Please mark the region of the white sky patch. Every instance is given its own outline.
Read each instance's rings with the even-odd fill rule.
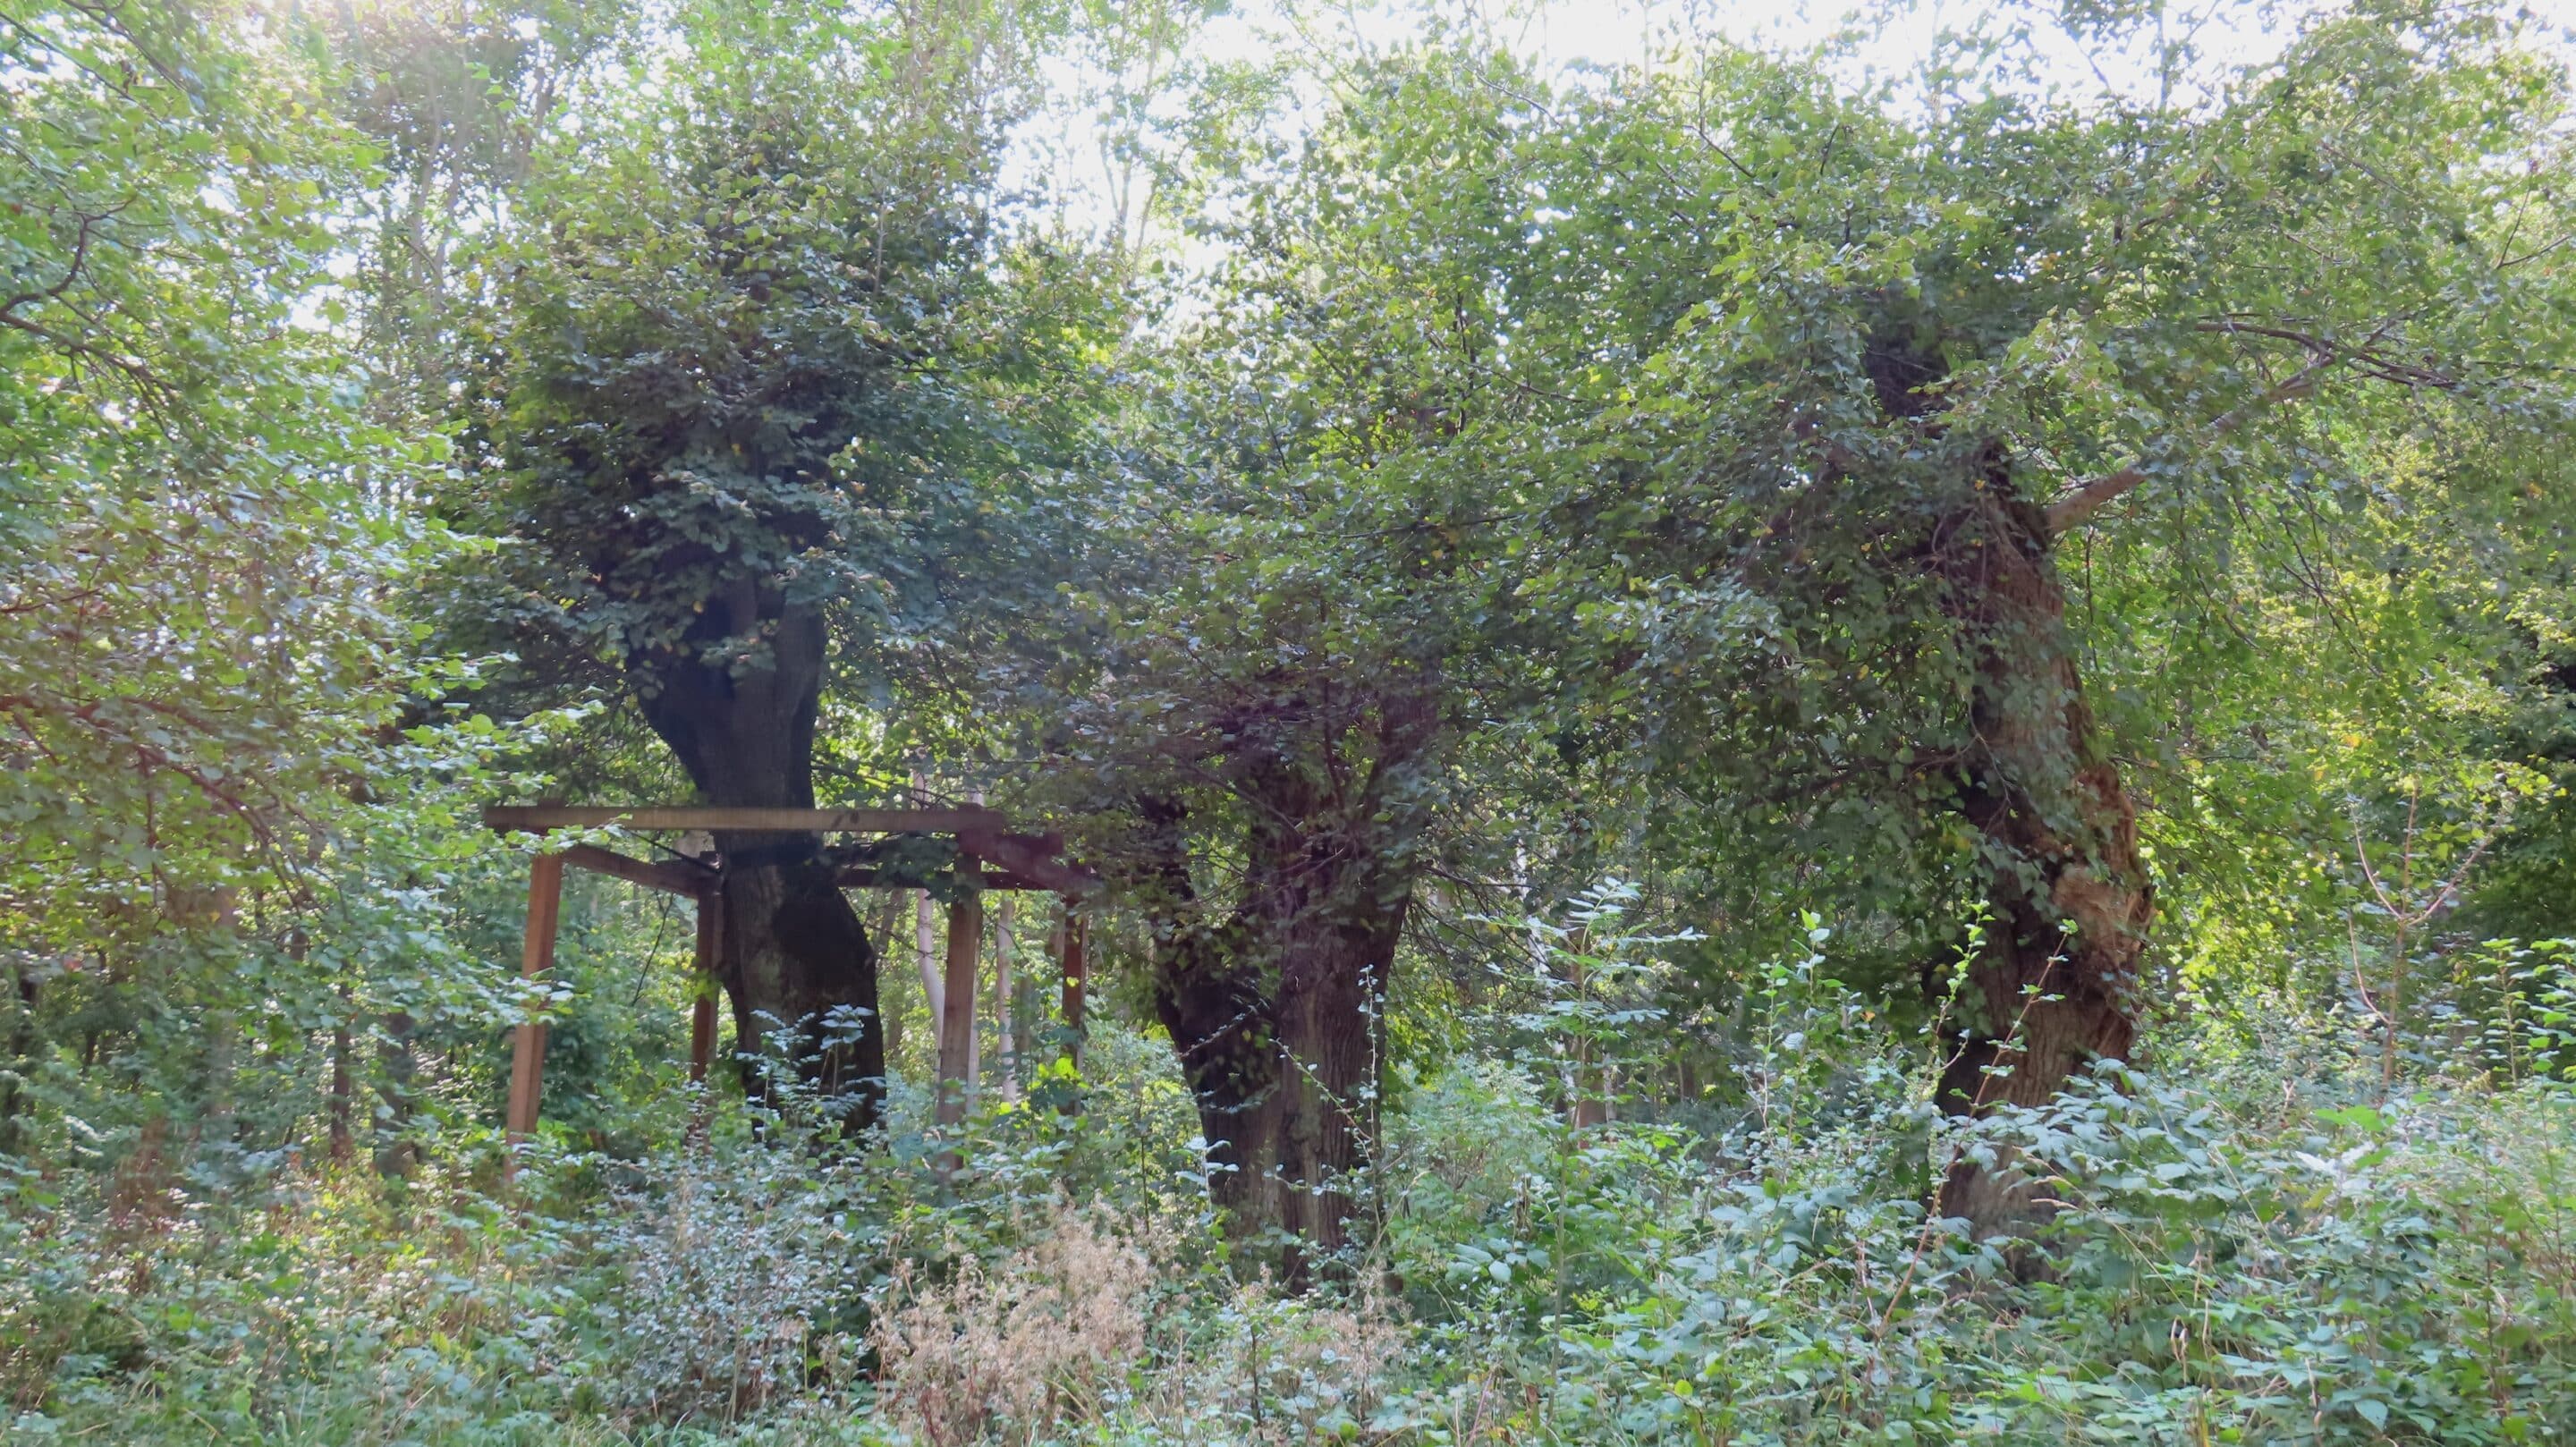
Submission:
[[[1430,34],[1438,20],[1468,17],[1485,32],[1550,69],[1650,67],[1716,41],[1817,60],[1857,93],[1883,89],[1898,107],[1927,102],[1921,72],[1945,33],[1996,27],[2001,6],[1979,0],[1871,0],[1858,7],[1844,0],[1472,0],[1319,5],[1248,0],[1206,25],[1192,41],[1191,55],[1210,63],[1259,61],[1299,51],[1309,72],[1328,75],[1335,61],[1395,49]],[[2195,57],[2187,75],[2160,75],[2153,58],[2162,49],[2152,28],[2121,44],[2083,43],[2047,21],[2045,4],[2012,11],[2028,21],[2024,37],[1999,58],[2015,86],[2078,102],[2114,96],[2133,104],[2200,104],[2233,73],[2277,58],[2311,16],[2338,7],[2326,0],[2174,0],[2162,36],[2189,41]],[[1010,189],[1037,189],[1049,198],[1046,215],[1076,231],[1103,238],[1132,232],[1137,188],[1104,158],[1100,120],[1070,100],[1098,80],[1059,62],[1047,79],[1062,101],[1023,129],[1004,177]],[[2524,0],[2533,41],[2576,57],[2576,0]]]

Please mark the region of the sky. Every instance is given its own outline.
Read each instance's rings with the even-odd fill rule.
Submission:
[[[1615,66],[1649,63],[1685,39],[1721,39],[1771,50],[1807,53],[1843,33],[1845,41],[1825,63],[1851,85],[1891,82],[1899,93],[1942,29],[1973,25],[1996,10],[1992,0],[1524,0],[1430,0],[1445,14],[1473,5],[1501,36],[1544,64]],[[1291,0],[1234,0],[1230,9],[1201,29],[1192,53],[1211,62],[1258,60],[1287,45],[1334,52],[1397,45],[1424,25],[1421,0],[1302,0],[1291,23]],[[1025,131],[1006,182],[1039,182],[1057,201],[1056,213],[1079,228],[1102,234],[1116,227],[1093,118],[1074,107],[1041,119]],[[2330,7],[2327,0],[2169,0],[2176,29],[2199,17],[2191,35],[2208,74],[2277,57],[2305,17]],[[2122,48],[2084,45],[2051,28],[2038,27],[2028,56],[2037,84],[2089,97],[2110,89],[2144,101],[2157,95],[2157,82],[2144,45]],[[2542,40],[2576,59],[2576,0],[2520,0]],[[1057,76],[1060,93],[1080,88],[1078,75]]]

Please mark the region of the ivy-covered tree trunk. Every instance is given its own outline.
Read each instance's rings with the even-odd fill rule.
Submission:
[[[876,1120],[885,1066],[875,955],[858,914],[841,890],[815,836],[717,833],[715,842],[722,859],[719,979],[732,1006],[739,1050],[758,1054],[783,1034],[796,1075],[836,1104],[849,1130],[863,1129]],[[782,605],[772,591],[741,579],[708,604],[684,662],[638,660],[650,684],[643,711],[711,806],[813,808],[812,756],[826,643],[825,621],[815,610]],[[732,670],[706,660],[726,655],[725,641],[757,638],[768,644],[763,659]],[[757,1071],[746,1071],[745,1088],[757,1096],[764,1087]]]
[[[1210,1191],[1238,1239],[1294,1238],[1277,1260],[1282,1279],[1293,1290],[1308,1285],[1318,1264],[1349,1243],[1352,1174],[1367,1165],[1380,1051],[1379,1021],[1414,882],[1405,807],[1395,792],[1431,741],[1432,711],[1427,699],[1407,696],[1382,702],[1369,722],[1372,759],[1356,772],[1336,767],[1346,761],[1265,750],[1235,760],[1234,791],[1243,808],[1242,875],[1234,908],[1222,923],[1208,923],[1196,914],[1179,804],[1153,799],[1140,808],[1158,935],[1154,975],[1156,1006],[1196,1100],[1216,1173]]]
[[[1958,769],[1958,807],[1980,839],[1989,908],[1982,943],[1970,960],[1939,1098],[1953,1115],[2046,1104],[2095,1060],[2126,1059],[2134,1042],[2139,968],[2153,912],[2153,886],[2138,849],[2136,810],[2085,702],[2044,507],[2021,494],[2004,451],[1991,445],[1969,451],[1964,502],[1938,519],[1927,552],[1972,671],[1965,743]],[[1990,1233],[2040,1215],[2032,1185],[1965,1159],[1952,1165],[1941,1187],[1940,1208]],[[1937,404],[1926,386],[1946,370],[1936,352],[1883,344],[1870,358],[1882,408],[1938,436]]]
[[[2153,911],[2153,887],[2138,851],[2136,810],[2089,714],[2064,621],[2064,596],[2038,506],[2014,495],[2007,472],[1994,467],[1975,507],[1939,543],[1941,567],[1975,652],[1971,746],[1962,779],[1961,810],[1983,837],[1990,866],[1990,914],[1982,946],[1969,965],[1964,1018],[1942,1086],[1943,1103],[1956,1114],[2046,1103],[2092,1061],[2127,1058],[2134,1041],[2138,969]],[[1952,1168],[1942,1188],[1942,1210],[1992,1229],[2033,1215],[2032,1190],[1965,1161]]]

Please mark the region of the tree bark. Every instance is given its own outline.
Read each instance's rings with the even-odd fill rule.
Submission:
[[[345,1017],[348,1005],[345,988],[341,997],[343,1017],[334,1027],[329,1052],[329,1075],[327,1122],[328,1159],[335,1165],[345,1165],[355,1153],[352,1127],[354,1088],[351,1054],[354,1047],[352,1027]]]
[[[377,1104],[372,1157],[375,1168],[383,1176],[406,1179],[420,1169],[423,1149],[411,1130],[416,1101],[414,1084],[419,1070],[414,1044],[416,1022],[410,1012],[398,1010],[384,1014],[378,1036]]]
[[[40,982],[23,962],[12,971],[15,985],[8,1042],[8,1066],[0,1075],[0,1155],[25,1155],[28,1146],[23,1120],[25,1108],[21,1084],[35,1073],[36,1019]]]
[[[719,979],[731,1005],[744,1055],[784,1053],[771,1067],[791,1069],[852,1132],[872,1126],[879,1116],[884,1076],[883,1031],[877,1012],[877,959],[858,914],[838,887],[816,836],[719,832],[723,935]],[[686,769],[705,802],[715,806],[814,807],[811,764],[826,641],[825,620],[812,608],[782,605],[744,579],[710,602],[691,640],[697,651],[754,637],[767,643],[765,665],[711,666],[700,651],[644,669],[643,714]],[[770,1079],[746,1061],[743,1086],[755,1099],[771,1096]]]
[[[2065,620],[2065,596],[2041,509],[2018,495],[1998,455],[1970,507],[1952,519],[1934,547],[1953,611],[1968,637],[1975,669],[1970,698],[1971,744],[1961,772],[1959,808],[1984,841],[1990,914],[1981,947],[1968,968],[1965,1008],[1941,1086],[1942,1104],[1955,1115],[2047,1103],[2094,1061],[2127,1058],[2134,1043],[2139,967],[2153,913],[2153,886],[2138,849],[2136,809],[2090,715]],[[1964,1160],[1951,1168],[1941,1190],[1941,1208],[1988,1231],[2007,1230],[2041,1216],[2032,1186]]]
[[[1290,1238],[1276,1262],[1283,1284],[1298,1291],[1350,1240],[1350,1177],[1366,1163],[1382,1008],[1413,885],[1406,808],[1391,801],[1391,787],[1427,750],[1435,720],[1427,698],[1399,697],[1373,708],[1376,757],[1357,787],[1312,759],[1272,751],[1237,757],[1232,781],[1246,807],[1242,881],[1234,907],[1223,923],[1209,923],[1196,911],[1181,805],[1169,798],[1143,801],[1140,811],[1158,929],[1154,1000],[1196,1099],[1212,1167],[1211,1194],[1238,1239]]]
[[[2002,447],[1966,445],[1960,500],[1938,518],[1927,553],[1971,665],[1967,738],[1958,772],[1958,810],[1980,838],[1989,910],[1981,946],[1971,960],[1938,1100],[1953,1115],[2045,1104],[2096,1060],[2126,1059],[2134,1043],[2139,967],[2153,914],[2153,886],[2138,849],[2136,809],[2090,715],[2065,617],[2065,592],[2045,508],[2022,495]],[[1899,329],[1873,344],[1867,363],[1883,412],[1938,439],[1940,401],[1928,387],[1948,371],[1937,346]],[[1952,1164],[1940,1189],[1940,1210],[1970,1220],[1982,1234],[2006,1233],[2045,1214],[2032,1187],[1999,1161],[1995,1170],[1964,1160]]]

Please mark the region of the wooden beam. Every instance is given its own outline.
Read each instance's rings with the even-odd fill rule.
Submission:
[[[522,978],[535,979],[551,969],[559,919],[564,860],[561,854],[545,853],[532,859],[528,909],[523,942]],[[505,1116],[506,1139],[513,1147],[532,1134],[537,1123],[546,1028],[540,1021],[525,1021],[518,1025],[514,1041],[512,1074]],[[515,1150],[505,1161],[505,1171],[515,1171]]]
[[[541,806],[489,806],[482,812],[485,825],[499,831],[541,832],[563,828],[620,827],[637,830],[706,830],[712,832],[844,833],[1003,833],[1009,821],[997,811],[976,807],[937,809],[883,809],[642,806],[633,807]]]
[[[984,861],[999,866],[1006,876],[1028,881],[1030,886],[1077,898],[1096,891],[1103,885],[1100,876],[1092,869],[1062,861],[1062,839],[1054,834],[1009,833],[999,829],[967,829],[959,831],[959,846]]]
[[[651,861],[636,859],[590,845],[574,845],[562,852],[565,863],[636,884],[695,899],[714,885],[717,872],[693,860]]]

